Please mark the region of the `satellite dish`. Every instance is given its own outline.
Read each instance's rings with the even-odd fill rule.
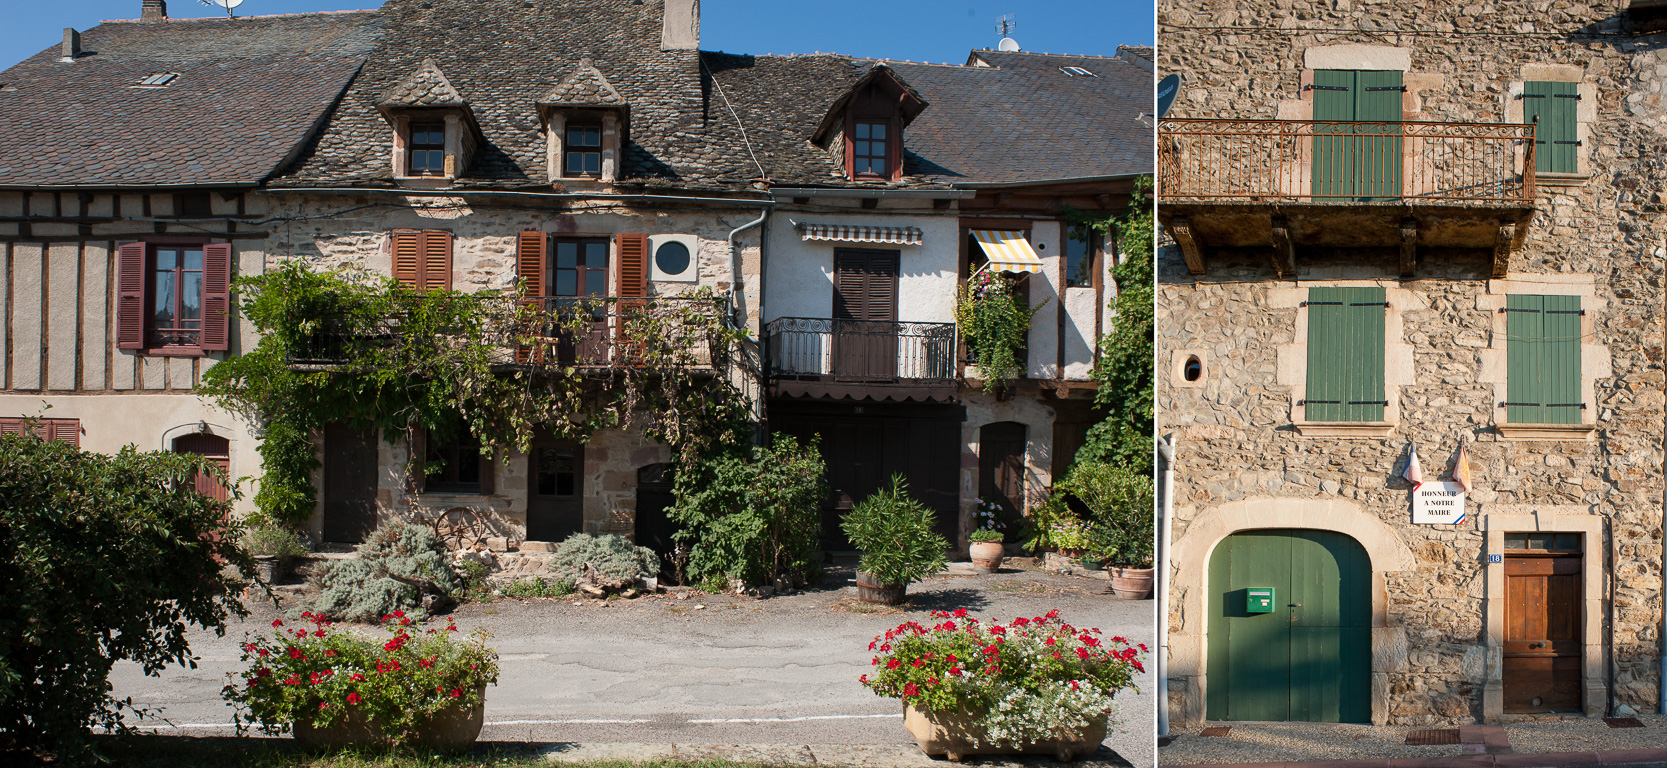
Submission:
[[[998,44],[998,50],[1005,52],[1019,52],[1021,49],[1017,41],[1010,37],[1004,37]]]
[[[1182,79],[1179,74],[1172,74],[1164,78],[1158,85],[1156,93],[1157,101],[1157,115],[1160,120],[1166,115],[1176,99]]]
[[[235,16],[232,10],[244,3],[244,0],[200,0],[203,4],[224,9],[229,16]]]

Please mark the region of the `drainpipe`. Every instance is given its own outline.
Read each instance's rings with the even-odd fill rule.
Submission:
[[[1160,477],[1158,563],[1159,568],[1157,575],[1158,649],[1156,664],[1158,680],[1158,736],[1169,736],[1168,663],[1168,637],[1171,528],[1173,509],[1175,438],[1172,433],[1167,438],[1161,437],[1156,442]]]
[[[742,303],[745,299],[744,278],[741,272],[741,260],[736,238],[739,233],[762,224],[768,219],[769,211],[766,207],[758,218],[732,230],[727,237],[730,253],[730,293],[738,319],[737,326],[745,328],[745,314]],[[761,254],[763,246],[761,237]],[[762,293],[762,280],[760,288]]]

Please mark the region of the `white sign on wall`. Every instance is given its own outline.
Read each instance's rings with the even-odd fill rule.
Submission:
[[[1465,520],[1465,492],[1457,482],[1423,482],[1413,489],[1412,523],[1417,524],[1459,524]]]

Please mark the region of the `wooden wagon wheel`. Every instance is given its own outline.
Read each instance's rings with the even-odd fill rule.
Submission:
[[[453,507],[428,518],[426,522],[440,540],[451,550],[470,549],[483,544],[491,532],[486,523],[485,515],[469,507]]]

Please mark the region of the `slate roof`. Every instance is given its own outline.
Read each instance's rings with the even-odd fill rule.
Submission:
[[[107,22],[81,33],[84,55],[71,62],[59,62],[60,48],[55,45],[0,74],[0,186],[52,186],[255,185],[275,172],[345,88],[379,35],[374,11],[224,19],[176,20],[163,23]],[[180,75],[164,88],[134,87],[141,79],[166,72]]]
[[[416,70],[384,94],[376,105],[383,107],[462,107],[468,104],[441,71],[432,59],[426,59]]]
[[[592,61],[588,58],[581,61],[574,71],[538,100],[538,105],[559,107],[568,106],[621,106],[625,104],[625,100],[602,73],[596,69]]]

